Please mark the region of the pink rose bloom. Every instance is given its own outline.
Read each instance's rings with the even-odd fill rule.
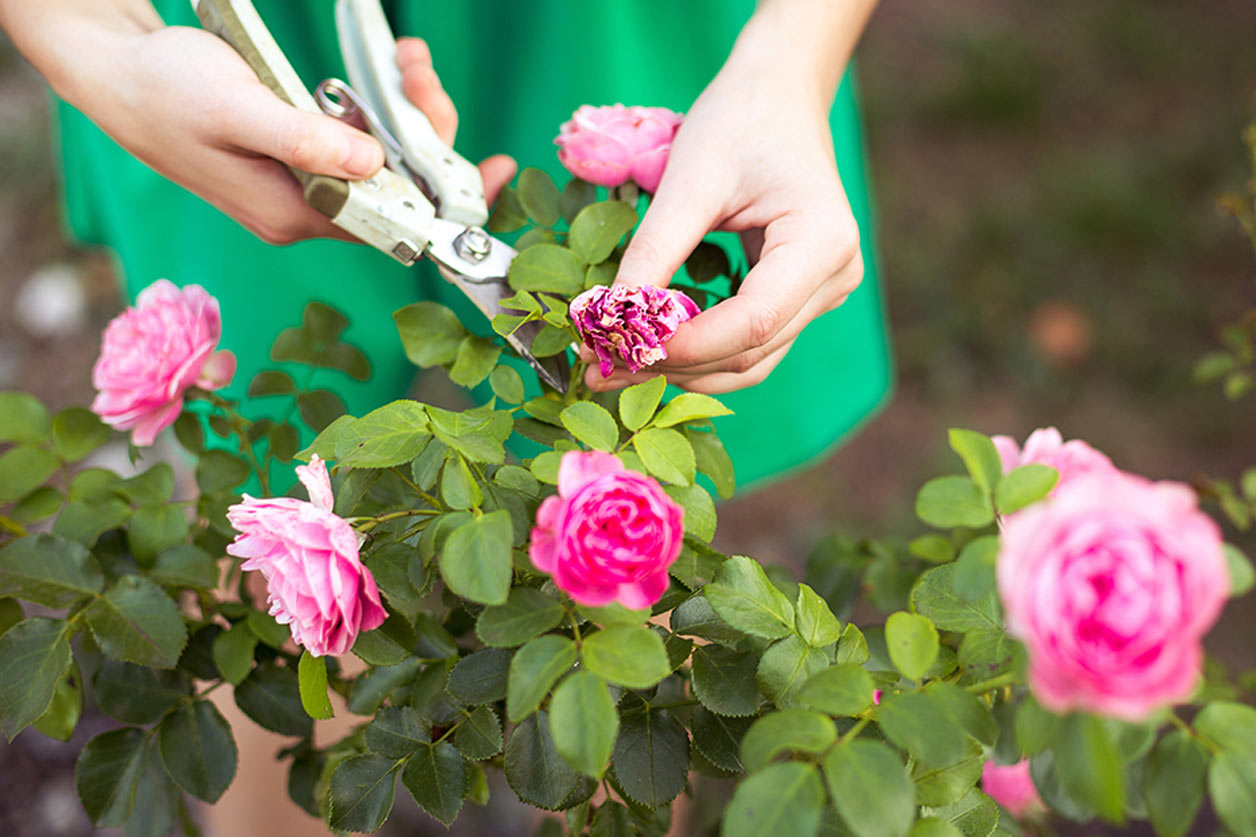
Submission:
[[[1081,440],[1063,441],[1061,433],[1055,427],[1036,429],[1027,439],[1022,450],[1011,437],[1001,435],[992,437],[992,441],[999,453],[1005,474],[1023,465],[1036,464],[1050,466],[1060,473],[1053,493],[1077,477],[1097,471],[1104,472],[1116,470],[1108,457]]]
[[[679,325],[700,313],[697,304],[681,291],[648,286],[635,288],[619,285],[612,287],[598,285],[584,292],[570,302],[569,314],[585,345],[597,354],[601,376],[608,377],[613,370],[616,354],[631,372],[637,372],[668,356],[664,344],[674,336]]]
[[[242,502],[228,508],[228,520],[240,533],[227,548],[228,554],[248,559],[241,565],[244,570],[260,570],[267,581],[271,615],[281,624],[289,624],[293,640],[316,656],[345,654],[353,645],[359,633],[376,628],[387,619],[374,578],[359,558],[360,537],[347,521],[332,513],[333,498],[326,466],[316,454],[308,465],[294,469],[310,495],[310,502],[289,498],[254,499],[246,494]]]
[[[133,430],[132,441],[139,446],[151,445],[158,433],[173,423],[182,411],[184,392],[194,386],[211,391],[227,385],[235,373],[235,357],[228,351],[215,351],[222,332],[218,302],[197,284],[181,289],[162,278],[139,293],[136,307],[128,308],[110,322],[104,331],[101,353],[93,368],[93,385],[98,391],[91,408],[108,425],[121,430]]]
[[[1045,810],[1045,806],[1038,793],[1031,777],[1029,760],[1023,760],[1013,765],[1003,766],[991,761],[985,762],[982,773],[982,790],[996,802],[1004,807],[1018,820],[1033,812]]]
[[[555,141],[559,147],[558,158],[574,176],[589,182],[608,187],[619,186],[631,179],[646,192],[654,193],[661,179],[672,142],[683,116],[665,108],[617,105],[603,107],[583,106],[574,113],[571,120],[563,124]]]
[[[630,609],[648,608],[660,599],[669,584],[668,569],[681,552],[683,536],[683,509],[668,496],[653,478],[627,469],[618,458],[608,453],[572,451],[562,457],[558,479],[558,495],[547,498],[540,506],[531,536],[530,557],[536,568],[552,575],[555,584],[582,605],[601,606],[616,601]]]
[[[996,574],[1010,633],[1027,644],[1030,685],[1041,704],[1057,714],[1076,709],[1133,721],[1141,720],[1160,707],[1187,699],[1197,684],[1202,660],[1201,640],[1217,618],[1231,589],[1220,530],[1198,507],[1195,494],[1184,484],[1150,481],[1114,470],[1099,471],[1070,480],[1050,498],[1005,519]]]

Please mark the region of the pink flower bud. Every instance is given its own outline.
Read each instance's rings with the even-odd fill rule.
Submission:
[[[619,186],[631,179],[646,192],[655,192],[661,179],[674,136],[682,120],[682,115],[664,108],[617,105],[603,107],[583,106],[574,113],[571,120],[563,124],[555,141],[559,148],[558,156],[563,165],[576,177],[595,184],[610,187]]]
[[[295,471],[311,497],[311,502],[290,498],[255,499],[245,494],[243,502],[229,507],[228,520],[240,534],[226,547],[229,554],[247,559],[241,569],[260,571],[266,579],[271,613],[280,624],[289,624],[293,640],[316,656],[345,654],[353,645],[359,633],[376,628],[387,619],[374,578],[359,558],[359,536],[348,522],[332,512],[333,498],[326,466],[316,454],[308,466],[298,466]]]
[[[1063,441],[1061,433],[1054,427],[1036,429],[1027,439],[1022,450],[1011,437],[1000,435],[991,438],[1000,455],[1004,473],[1024,465],[1039,464],[1055,468],[1060,474],[1053,493],[1076,478],[1093,472],[1117,470],[1109,458],[1082,440]]]
[[[549,497],[541,504],[531,536],[530,558],[538,570],[551,574],[556,585],[581,605],[600,606],[616,601],[630,609],[648,608],[660,599],[668,586],[668,569],[681,552],[683,537],[683,511],[650,476],[627,470],[618,458],[607,453],[572,451],[562,457],[558,480],[558,495]]]
[[[1023,760],[1015,764],[1003,766],[989,760],[984,764],[982,774],[982,790],[996,802],[1004,807],[1018,820],[1032,813],[1045,810],[1045,806],[1038,793],[1031,777],[1029,760]]]
[[[601,376],[608,377],[613,370],[616,356],[620,358],[631,372],[636,372],[668,357],[664,344],[674,336],[680,324],[701,313],[697,304],[681,291],[647,286],[635,288],[619,285],[612,287],[598,285],[580,294],[570,303],[569,314],[584,343],[598,355]]]
[[[222,333],[218,302],[201,287],[193,284],[181,290],[165,279],[159,280],[140,293],[135,307],[126,309],[109,323],[103,335],[101,353],[93,369],[93,385],[98,391],[91,408],[107,424],[121,430],[133,430],[132,439],[137,446],[151,445],[158,433],[173,423],[182,411],[184,394],[193,385],[210,391],[228,385],[235,372],[235,357],[228,351],[215,351]]]

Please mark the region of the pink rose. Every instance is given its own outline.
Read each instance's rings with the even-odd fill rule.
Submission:
[[[91,406],[104,422],[120,430],[133,430],[132,441],[139,446],[151,445],[158,433],[173,423],[182,411],[184,392],[194,386],[211,391],[227,385],[235,373],[235,357],[228,351],[215,351],[222,332],[218,302],[201,287],[193,284],[181,290],[163,278],[141,292],[135,308],[128,308],[110,322],[104,331],[101,353],[93,369],[93,386],[99,391]]]
[[[991,437],[1001,459],[1004,473],[1009,472],[1017,467],[1030,464],[1040,464],[1055,468],[1060,474],[1053,493],[1077,477],[1097,471],[1114,471],[1115,467],[1106,455],[1096,450],[1082,440],[1063,441],[1061,433],[1055,427],[1036,429],[1027,439],[1022,450],[1011,437],[1002,435]]]
[[[574,113],[571,120],[563,124],[555,141],[559,147],[558,158],[574,176],[589,182],[608,187],[616,187],[631,179],[647,192],[655,192],[661,179],[673,139],[684,116],[664,108],[617,105],[603,107],[583,106]]]
[[[679,325],[700,313],[697,304],[681,291],[647,286],[635,288],[619,285],[612,287],[598,285],[584,292],[570,302],[569,314],[584,343],[597,354],[602,377],[609,377],[617,354],[631,372],[636,372],[668,356],[664,344],[674,336]]]
[[[359,558],[360,537],[347,521],[332,513],[333,497],[326,466],[316,454],[307,465],[294,469],[310,495],[310,502],[289,498],[255,499],[245,494],[243,502],[229,507],[228,520],[240,533],[226,549],[229,554],[247,559],[241,569],[261,571],[267,582],[271,614],[281,624],[289,624],[293,640],[317,656],[342,654],[351,648],[360,632],[376,628],[387,619],[374,578]]]
[[[683,509],[668,496],[653,478],[627,469],[618,458],[608,453],[571,451],[562,456],[558,479],[558,495],[549,497],[541,504],[531,536],[530,557],[536,568],[552,575],[555,584],[582,605],[601,606],[616,601],[630,609],[648,608],[660,599],[669,584],[668,569],[681,552],[683,536]]]
[[[984,764],[982,774],[982,790],[996,802],[1004,807],[1018,820],[1033,812],[1045,810],[1045,806],[1038,793],[1031,777],[1029,760],[1023,760],[1015,764],[1003,766],[989,760]]]
[[[1113,470],[1091,473],[1068,481],[1050,498],[1005,519],[997,565],[998,586],[1006,613],[1008,630],[1028,646],[1030,686],[1043,706],[1060,713],[1076,709],[1138,722],[1162,706],[1187,699],[1197,683],[1202,659],[1201,640],[1217,618],[1231,586],[1220,532],[1215,523],[1198,509],[1196,495],[1182,483],[1154,482]]]

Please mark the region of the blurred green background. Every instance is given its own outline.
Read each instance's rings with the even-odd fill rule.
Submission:
[[[834,531],[857,537],[916,533],[911,500],[925,478],[961,467],[946,447],[946,428],[959,426],[1023,437],[1035,427],[1053,425],[1108,452],[1119,466],[1157,478],[1235,477],[1256,460],[1251,404],[1227,402],[1216,385],[1195,385],[1190,374],[1197,357],[1217,347],[1217,331],[1256,303],[1256,258],[1234,221],[1216,209],[1221,193],[1243,189],[1252,174],[1240,131],[1256,114],[1256,4],[1250,1],[1066,0],[1052,3],[886,0],[876,13],[859,54],[872,169],[879,211],[879,244],[900,371],[894,401],[843,448],[811,469],[723,509],[719,543],[729,551],[800,567],[812,545]],[[90,370],[103,326],[119,307],[110,257],[69,247],[62,235],[46,91],[38,77],[5,41],[0,49],[0,388],[29,389],[56,407],[90,400]],[[86,834],[68,770],[74,751],[30,734],[0,749],[0,832],[8,834]],[[1235,668],[1256,666],[1252,608],[1232,606],[1209,646]]]

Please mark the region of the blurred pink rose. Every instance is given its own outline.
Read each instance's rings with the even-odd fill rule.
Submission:
[[[1029,760],[1023,760],[1015,764],[1003,766],[989,760],[984,764],[982,774],[982,790],[996,802],[1003,806],[1017,819],[1023,819],[1027,814],[1045,810],[1045,806],[1038,793],[1031,777]]]
[[[1080,439],[1063,441],[1061,433],[1053,427],[1034,430],[1026,440],[1023,450],[1011,437],[1002,435],[991,437],[999,453],[1005,473],[1023,465],[1040,464],[1055,468],[1059,473],[1059,480],[1053,489],[1053,493],[1079,476],[1098,471],[1114,471],[1115,467],[1107,456]]]
[[[1202,657],[1201,640],[1217,618],[1230,589],[1230,581],[1219,527],[1198,508],[1195,494],[1184,484],[1150,481],[1114,470],[1099,471],[1069,480],[1050,498],[1005,519],[997,565],[998,584],[1010,633],[1025,642],[1029,654],[1029,684],[1040,702],[1055,713],[1077,709],[1137,722],[1160,707],[1187,699],[1198,681]]]
[[[352,647],[359,633],[376,628],[387,619],[374,578],[359,558],[359,536],[347,521],[332,513],[333,497],[326,466],[316,454],[308,466],[298,466],[295,471],[309,493],[310,502],[289,498],[255,499],[245,494],[243,502],[229,507],[228,520],[240,533],[227,548],[228,554],[248,559],[241,565],[244,570],[260,570],[267,581],[271,615],[281,624],[289,624],[293,640],[317,656],[343,654]]]
[[[655,192],[661,179],[673,138],[684,116],[664,108],[617,105],[600,107],[584,105],[574,113],[571,120],[563,124],[555,141],[559,147],[558,158],[573,175],[588,182],[608,187],[616,187],[631,179],[646,192]]]
[[[228,385],[235,371],[235,357],[228,351],[215,351],[222,332],[218,302],[201,287],[193,284],[181,290],[163,278],[139,293],[136,306],[125,310],[111,321],[104,331],[101,352],[93,370],[93,385],[98,391],[91,408],[104,422],[120,430],[133,430],[132,441],[139,446],[151,445],[158,433],[173,423],[182,411],[184,392],[194,386],[211,391]]]
[[[619,285],[612,287],[598,285],[584,292],[570,302],[569,313],[584,343],[598,355],[601,376],[608,377],[613,370],[616,354],[631,372],[636,372],[668,356],[664,344],[674,336],[679,325],[700,313],[697,304],[681,291],[647,286],[636,288]]]
[[[648,608],[660,599],[669,584],[668,569],[681,552],[683,533],[683,509],[666,495],[655,479],[627,469],[618,458],[608,453],[572,451],[562,457],[558,480],[558,495],[549,497],[541,504],[531,536],[530,557],[537,569],[551,574],[556,585],[581,605],[600,606],[616,601],[630,609]]]

